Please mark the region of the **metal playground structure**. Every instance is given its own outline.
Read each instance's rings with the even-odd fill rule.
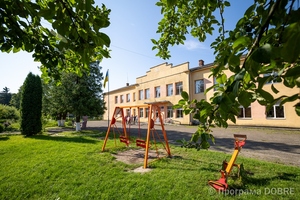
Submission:
[[[119,106],[115,107],[111,120],[109,124],[108,128],[102,148],[102,151],[104,151],[112,128],[114,136],[115,138],[115,130],[119,133],[120,142],[125,143],[127,147],[131,143],[130,136],[130,123],[128,124],[124,114],[124,109],[129,109],[130,113],[132,109],[136,107],[138,111],[141,108],[148,108],[148,119],[146,139],[141,137],[140,120],[140,116],[137,117],[138,121],[137,123],[138,127],[138,138],[135,140],[136,146],[141,147],[145,149],[144,162],[143,168],[147,168],[148,164],[148,158],[150,145],[151,135],[155,146],[156,147],[156,138],[158,138],[163,146],[168,156],[171,157],[171,153],[170,150],[167,136],[163,121],[159,103],[150,103],[152,104],[147,104],[131,106]],[[155,129],[155,125],[159,125],[161,127],[161,131],[163,136],[163,141],[159,135],[158,130]],[[122,131],[119,130],[116,124],[118,118],[120,118],[122,126]],[[160,123],[155,124],[156,120]],[[126,116],[130,115],[128,112]],[[156,148],[156,150],[158,155],[158,151]]]
[[[241,167],[239,164],[235,164],[235,162],[240,151],[245,144],[247,137],[246,135],[236,134],[234,134],[234,149],[233,153],[229,162],[223,161],[223,163],[222,170],[220,170],[221,174],[221,178],[219,180],[213,181],[209,181],[208,184],[218,191],[224,191],[228,189],[228,187],[227,180],[231,172],[233,167],[237,167],[239,172],[238,174],[240,174]]]

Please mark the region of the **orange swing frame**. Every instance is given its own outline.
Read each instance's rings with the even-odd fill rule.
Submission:
[[[158,116],[164,139],[165,144],[163,145],[168,155],[168,157],[171,157],[171,154],[168,142],[168,140],[161,113],[159,105],[160,104],[149,104],[134,106],[116,106],[111,120],[108,128],[104,142],[102,147],[102,151],[104,151],[110,133],[111,127],[116,127],[115,122],[116,124],[116,120],[115,116],[118,109],[121,109],[122,126],[123,130],[123,135],[120,136],[120,142],[122,142],[126,144],[126,146],[129,146],[130,140],[129,135],[127,132],[126,126],[126,122],[123,109],[127,108],[131,109],[132,108],[147,108],[149,109],[148,122],[148,126],[147,130],[146,141],[141,139],[136,139],[136,145],[145,148],[144,164],[143,166],[144,170],[148,165],[148,159],[150,143],[150,136],[151,132],[155,131],[154,126],[155,125],[152,117],[156,114],[152,111],[157,111]],[[140,121],[139,122],[139,132],[140,130]],[[138,120],[140,120],[140,115],[139,117],[138,115]]]

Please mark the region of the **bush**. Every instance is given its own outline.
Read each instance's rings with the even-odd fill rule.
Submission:
[[[15,107],[11,106],[4,105],[0,104],[0,121],[3,122],[7,121],[7,119],[10,120],[14,120],[16,121],[20,119],[20,113]]]
[[[38,75],[34,75],[30,72],[27,76],[24,82],[23,87],[21,98],[21,123],[20,125],[22,134],[28,136],[34,135],[40,133],[42,130],[42,85],[40,77]]]
[[[4,130],[4,128],[2,124],[0,122],[0,132],[1,134]]]

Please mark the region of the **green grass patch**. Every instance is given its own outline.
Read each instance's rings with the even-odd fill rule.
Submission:
[[[300,199],[300,171],[298,167],[289,166],[240,157],[239,156],[236,163],[243,163],[245,171],[243,178],[229,177],[230,190],[226,193],[221,194],[215,191],[207,184],[207,180],[216,180],[220,178],[220,169],[224,158],[230,159],[231,155],[212,151],[198,151],[191,149],[184,149],[177,146],[171,146],[172,158],[163,158],[149,163],[150,172],[143,174],[131,172],[137,165],[126,164],[118,161],[113,157],[112,152],[123,151],[127,148],[122,144],[118,143],[118,147],[114,147],[114,139],[109,139],[107,143],[107,151],[101,153],[104,133],[90,131],[72,132],[67,131],[54,135],[38,135],[30,137],[25,137],[21,135],[0,135],[0,199],[105,199],[188,199],[278,199]]]

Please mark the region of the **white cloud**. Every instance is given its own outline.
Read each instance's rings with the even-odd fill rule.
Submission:
[[[186,41],[185,41],[184,45],[180,45],[183,47],[187,49],[188,50],[203,49],[209,49],[203,45],[203,44],[198,41],[194,40],[188,40]]]

